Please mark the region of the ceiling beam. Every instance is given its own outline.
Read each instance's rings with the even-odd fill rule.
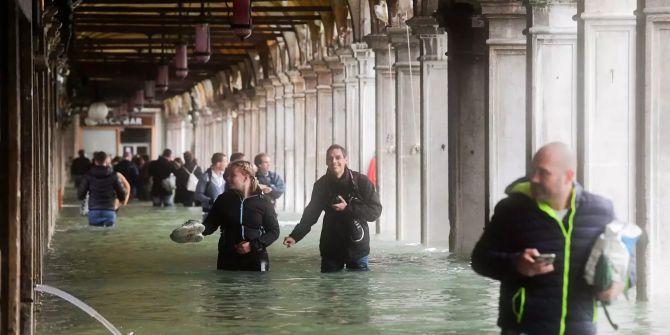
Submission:
[[[162,39],[160,37],[151,39],[145,38],[124,38],[120,39],[116,38],[91,38],[87,37],[83,38],[77,38],[76,43],[79,45],[93,45],[97,46],[112,45],[125,45],[144,46],[148,47],[150,42],[152,47],[159,48],[161,43],[168,45],[173,45],[181,41],[177,38],[168,38]],[[264,42],[269,39],[273,39],[282,35],[281,34],[267,33],[262,33],[258,32],[243,41],[244,43],[259,42]],[[214,44],[229,43],[240,43],[240,39],[232,36],[215,36],[210,39],[210,43]]]
[[[137,33],[157,35],[163,34],[178,34],[180,30],[178,26],[143,25],[135,26],[124,24],[126,25],[98,24],[75,24],[75,30],[77,33],[86,32],[113,33]],[[255,32],[288,31],[293,31],[293,26],[269,27],[262,27],[254,26],[252,30]],[[236,36],[228,26],[220,30],[212,26],[210,29],[212,36]]]
[[[89,6],[81,5],[75,9],[75,14],[79,14],[85,12],[89,13],[93,12],[100,13],[117,13],[121,12],[126,13],[178,13],[179,9],[176,3],[174,7],[154,7],[144,6],[140,7],[134,6]],[[269,13],[302,12],[331,12],[331,6],[252,6],[252,13],[264,12]],[[205,13],[232,13],[232,7],[205,7]],[[181,11],[184,13],[194,13],[199,15],[201,12],[200,5],[189,7],[183,7]]]
[[[193,24],[200,21],[200,18],[196,16],[189,17],[169,16],[146,15],[111,14],[89,15],[84,15],[80,14],[75,16],[75,24],[98,23],[107,23],[105,22],[120,24],[124,23],[143,24],[156,24],[166,26],[184,24]],[[273,16],[253,16],[252,19],[253,24],[291,24],[295,22],[304,22],[316,20],[320,20],[320,15],[277,15]],[[220,26],[224,25],[229,26],[230,16],[214,16],[209,18],[210,26]]]

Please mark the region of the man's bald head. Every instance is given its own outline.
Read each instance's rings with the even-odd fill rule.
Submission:
[[[540,160],[548,162],[554,166],[564,171],[570,170],[575,171],[576,169],[576,159],[570,148],[565,143],[559,142],[552,142],[541,147],[536,153],[533,158],[533,163]]]
[[[555,205],[551,207],[560,207],[564,206],[566,197],[569,195],[575,175],[576,165],[576,159],[567,145],[559,142],[554,142],[543,146],[533,157],[532,168],[529,178],[531,183],[531,190],[533,195],[536,199]]]

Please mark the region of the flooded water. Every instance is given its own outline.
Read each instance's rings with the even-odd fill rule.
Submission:
[[[474,274],[466,261],[451,256],[443,250],[426,249],[420,246],[376,239],[372,241],[371,271],[366,273],[346,272],[331,274],[319,274],[318,228],[294,248],[284,249],[278,241],[270,248],[271,273],[222,272],[216,270],[217,244],[218,236],[210,236],[198,244],[176,244],[169,239],[170,232],[189,218],[199,218],[200,210],[187,208],[156,209],[145,203],[135,203],[121,210],[117,224],[113,229],[87,227],[86,218],[78,216],[78,208],[64,208],[45,265],[44,284],[64,290],[90,305],[125,334],[220,334],[225,333],[272,334],[499,334],[496,326],[498,283]],[[618,332],[613,331],[599,310],[601,334],[670,334],[670,300],[648,304],[634,303],[623,300],[611,308],[611,316],[621,327]],[[37,334],[110,334],[102,325],[82,311],[58,298],[39,293],[42,301],[36,306]],[[291,223],[283,221],[281,237],[291,232]]]

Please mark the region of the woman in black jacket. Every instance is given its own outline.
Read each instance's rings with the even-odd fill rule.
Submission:
[[[226,270],[259,271],[269,271],[269,260],[266,248],[274,242],[279,236],[279,227],[276,213],[272,204],[261,192],[251,163],[244,161],[235,161],[228,167],[230,175],[229,181],[231,189],[218,196],[203,224],[206,228],[202,235],[209,235],[213,233],[220,227],[221,233],[218,246],[219,253],[216,268]]]

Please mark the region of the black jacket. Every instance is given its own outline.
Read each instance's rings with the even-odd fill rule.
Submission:
[[[184,164],[184,166],[176,171],[175,175],[176,179],[175,202],[181,203],[190,204],[194,203],[194,191],[188,191],[187,189],[188,181],[190,177],[190,174],[192,171],[196,178],[199,179],[203,173],[199,166],[196,165],[195,162],[191,161]]]
[[[87,193],[89,193],[88,208],[95,210],[115,210],[115,198],[122,202],[125,200],[126,193],[115,172],[108,167],[104,166],[94,165],[84,177],[81,182],[78,188],[78,197],[81,201],[85,198]]]
[[[148,169],[149,174],[152,178],[153,182],[151,192],[151,196],[167,196],[172,194],[172,191],[165,190],[161,184],[162,181],[170,176],[171,173],[175,173],[176,171],[174,164],[163,156],[159,156],[158,159],[149,163]]]
[[[279,237],[279,225],[274,207],[260,191],[248,198],[243,200],[241,195],[237,191],[229,190],[220,195],[216,200],[203,223],[206,228],[202,235],[210,235],[220,228],[221,232],[219,243],[219,255],[231,261],[242,260],[264,251],[270,245]],[[235,251],[235,245],[242,241],[250,242],[252,251],[250,255],[238,255]]]
[[[91,161],[88,158],[84,157],[79,157],[74,160],[73,160],[72,164],[70,168],[71,175],[76,176],[82,176],[86,174],[92,165]]]
[[[305,209],[301,219],[290,235],[298,242],[311,230],[311,226],[316,223],[323,210],[325,212],[320,240],[320,253],[323,258],[340,261],[353,261],[368,255],[370,250],[369,241],[369,230],[367,222],[375,221],[381,214],[382,206],[375,188],[366,176],[347,168],[340,180],[328,173],[318,179],[314,185],[310,202]],[[359,242],[351,242],[351,222],[355,219],[359,220],[365,232],[365,238]],[[348,204],[344,211],[338,212],[330,207],[339,194]]]
[[[508,197],[500,201],[495,209],[494,215],[474,249],[472,256],[472,268],[482,275],[501,281],[498,324],[501,328],[515,330],[529,334],[596,334],[596,325],[593,321],[594,295],[591,288],[583,278],[585,264],[593,244],[608,223],[615,219],[611,201],[585,191],[575,182],[570,207],[561,224],[553,217],[554,211],[547,205],[536,202],[530,195],[530,183],[521,179],[508,187]],[[541,253],[555,253],[554,272],[527,278],[515,269],[515,259],[525,248],[535,248]]]
[[[134,163],[128,160],[124,159],[117,163],[114,167],[114,171],[122,174],[126,179],[131,186],[131,187],[135,187],[137,183],[137,179],[139,175],[138,169]]]

